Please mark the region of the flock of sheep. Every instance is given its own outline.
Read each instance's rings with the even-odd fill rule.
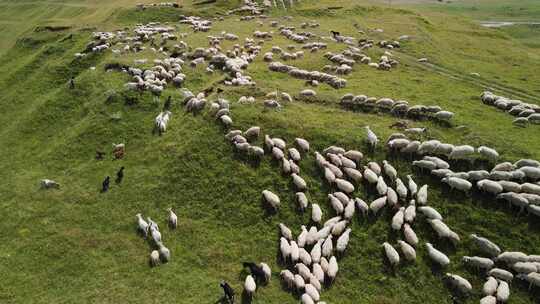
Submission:
[[[382,252],[394,270],[404,263],[416,263],[417,249],[424,247],[432,263],[443,269],[451,263],[448,255],[427,241],[422,245],[413,228],[418,219],[426,221],[440,240],[459,247],[461,236],[445,223],[443,215],[429,204],[428,185],[417,185],[412,175],[400,176],[389,161],[376,162],[367,160],[362,152],[334,146],[312,153],[309,141],[295,137],[293,146],[284,139],[263,134],[259,125],[243,130],[231,130],[233,123],[229,100],[219,97],[208,103],[209,93],[204,91],[196,95],[184,87],[182,104],[187,112],[201,112],[209,105],[209,112],[227,131],[225,137],[233,146],[235,151],[261,161],[266,154],[271,156],[294,185],[296,201],[299,211],[311,213],[311,223],[299,227],[297,235],[284,223],[279,224],[280,275],[285,287],[298,294],[303,304],[321,303],[321,292],[334,282],[339,271],[338,261],[343,258],[350,241],[354,217],[375,217],[385,209],[392,214],[389,227],[401,236],[395,245],[388,241],[381,244]],[[417,141],[402,133],[394,133],[385,141],[389,154],[412,160],[412,166],[437,178],[452,190],[469,193],[475,188],[484,196],[505,202],[540,219],[540,161],[523,159],[514,163],[506,162],[497,163],[500,157],[496,150],[485,146],[454,145],[436,140]],[[150,43],[153,51],[167,58],[153,60],[154,66],[148,69],[126,66],[121,69],[132,77],[126,85],[126,89],[141,91],[148,90],[158,97],[169,84],[184,86],[186,75],[182,73],[186,62],[192,67],[207,63],[206,72],[223,71],[226,76],[223,85],[254,86],[255,82],[243,72],[259,55],[265,42],[272,39],[273,32],[254,31],[253,38],[246,38],[243,45],[235,44],[231,50],[222,50],[220,42],[240,40],[237,35],[224,32],[216,36],[208,36],[209,47],[190,48],[187,43],[180,41],[170,48],[166,42],[178,40],[173,27],[161,26],[158,22],[137,26],[131,36],[124,31],[95,33],[85,52],[99,52],[115,47],[113,53],[138,52],[145,49],[144,43]],[[321,71],[309,71],[275,61],[274,56],[279,55],[282,61],[301,59],[305,54],[294,45],[283,48],[274,45],[263,57],[270,71],[285,73],[294,78],[306,80],[308,85],[326,84],[336,89],[346,87],[347,80],[338,76],[351,74],[357,62],[383,70],[390,70],[399,64],[388,50],[401,47],[399,41],[360,40],[355,47],[355,39],[333,31],[331,41],[347,44],[347,49],[340,53],[328,52],[323,56],[336,65],[328,65]],[[486,276],[481,304],[507,303],[510,295],[510,283],[514,277],[527,281],[531,287],[540,287],[540,257],[519,252],[504,251],[487,239],[471,234],[471,239],[485,256],[463,256],[463,263],[483,272]],[[406,101],[347,94],[339,101],[343,107],[355,109],[377,109],[389,112],[396,116],[418,119],[425,118],[448,122],[455,114],[435,106],[411,105]],[[320,205],[308,199],[309,184],[301,175],[301,160],[313,156],[322,178],[333,189],[327,195],[331,212],[324,214]],[[149,263],[153,266],[170,261],[170,251],[162,242],[161,233],[156,222],[137,213],[137,228],[144,237],[150,236],[152,249]],[[538,107],[485,92],[481,97],[484,103],[496,106],[520,117],[518,122],[540,123]],[[310,41],[318,35],[308,32],[295,32],[295,27],[281,26],[278,33],[311,53],[327,48],[327,43]],[[259,285],[269,283],[272,273],[268,264],[243,263],[251,272],[244,281],[244,291],[252,297]],[[474,287],[461,275],[448,273],[445,278],[450,287],[463,295],[469,294]],[[243,6],[228,13],[249,12],[240,20],[267,19],[262,13],[264,9],[251,1],[246,1]],[[479,157],[493,165],[491,171],[480,169],[461,172],[453,172],[451,167],[461,161],[473,166]],[[280,211],[281,197],[269,188],[260,192],[264,204],[275,213]],[[194,32],[211,30],[212,21],[196,17],[184,17],[180,23],[190,25]],[[293,102],[291,94],[272,92],[264,103],[265,107],[280,108],[280,102]],[[171,112],[165,108],[155,119],[155,126],[160,133],[166,131]],[[386,50],[377,63],[361,52],[374,45]],[[371,151],[376,151],[380,138],[366,126],[366,141]],[[365,185],[368,193],[374,193],[377,198],[367,203],[356,191],[360,185]],[[177,227],[177,215],[169,209],[168,223],[172,229]],[[318,94],[309,88],[300,92],[300,98],[313,98]],[[422,135],[426,129],[411,128],[404,131],[410,135]],[[234,293],[228,283],[221,283],[229,300]],[[253,96],[241,96],[239,104],[256,102]],[[318,22],[301,23],[301,29],[319,27]],[[42,180],[44,188],[58,187],[55,181]],[[138,59],[134,65],[146,65],[147,59]],[[276,6],[276,2],[264,1],[265,6]],[[271,21],[271,27],[279,27],[278,21]]]
[[[505,111],[510,114],[517,117],[513,122],[514,124],[519,125],[525,126],[529,123],[534,124],[540,124],[540,106],[523,102],[523,101],[511,99],[501,96],[496,95],[493,93],[488,91],[482,92],[481,98],[482,102],[487,105],[493,106]]]

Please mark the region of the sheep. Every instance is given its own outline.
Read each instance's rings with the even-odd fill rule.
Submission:
[[[347,226],[348,222],[347,220],[342,220],[333,225],[331,231],[332,235],[337,236],[343,233],[343,232]]]
[[[349,201],[345,207],[344,209],[343,216],[346,220],[350,220],[353,218],[355,211],[355,205],[353,200],[349,200]]]
[[[380,209],[381,209],[385,206],[387,201],[387,199],[386,195],[375,200],[369,205],[369,209],[371,210],[374,215],[376,215]]]
[[[138,231],[146,238],[147,236],[149,224],[143,219],[141,214],[139,212],[136,216],[138,223]]]
[[[434,162],[426,160],[420,160],[416,161],[413,161],[413,166],[416,166],[422,169],[427,169],[425,170],[431,171],[437,169],[437,165]]]
[[[375,133],[371,130],[369,126],[366,126],[365,129],[366,129],[367,137],[367,141],[371,149],[374,150],[379,140]]]
[[[525,183],[521,185],[521,188],[522,192],[531,194],[540,195],[540,185],[529,183]]]
[[[404,234],[406,242],[412,246],[416,246],[417,245],[419,241],[417,236],[410,226],[409,224],[405,223],[403,226],[403,232]]]
[[[262,147],[255,146],[251,146],[251,144],[248,148],[248,152],[249,154],[257,159],[261,159],[264,155],[264,149],[260,148]]]
[[[318,240],[315,244],[310,252],[312,263],[318,263],[321,261],[322,253],[322,244],[323,240]]]
[[[395,214],[392,219],[392,223],[391,225],[392,229],[400,231],[404,221],[404,214],[405,208],[403,207],[401,207]]]
[[[469,281],[462,277],[458,275],[454,274],[446,273],[446,277],[451,285],[455,289],[462,294],[467,294],[472,291],[472,286]]]
[[[399,151],[403,153],[413,153],[411,152],[405,152],[404,149],[405,151],[410,144],[411,146],[411,141],[405,138],[395,138],[397,139],[393,139],[387,142],[387,147],[388,145],[389,150],[394,151]],[[412,150],[412,145],[411,148]]]
[[[516,169],[516,166],[509,162],[504,162],[502,163],[496,164],[492,170],[493,171],[512,171]]]
[[[417,153],[421,155],[428,154],[433,154],[441,143],[440,141],[436,140],[430,140],[421,143],[418,148]]]
[[[490,259],[489,258],[464,256],[462,259],[464,263],[478,269],[489,270],[493,268],[494,266],[494,262]]]
[[[514,163],[514,166],[519,169],[519,168],[526,167],[533,167],[540,168],[540,162],[536,160],[528,159],[520,159]]]
[[[257,138],[260,134],[261,128],[257,126],[252,126],[254,127],[251,127],[244,132],[244,136],[248,138]]]
[[[355,188],[351,183],[345,180],[340,178],[336,178],[335,182],[337,187],[341,190],[347,193],[351,193],[354,192]]]
[[[416,197],[416,202],[421,205],[425,205],[427,203],[428,191],[428,185],[423,185],[418,191]]]
[[[366,202],[359,198],[355,198],[355,204],[357,208],[358,208],[360,213],[364,216],[366,216],[369,210],[370,210],[369,207]]]
[[[501,253],[501,249],[497,245],[486,238],[481,237],[476,235],[477,234],[471,234],[470,237],[477,247],[485,254],[486,254],[491,257],[496,257],[500,255]]]
[[[288,240],[292,240],[293,238],[292,231],[282,223],[279,223],[278,226],[280,230],[281,235]]]
[[[380,176],[382,172],[382,170],[378,163],[374,162],[369,162],[367,165],[367,167],[371,170],[378,176]]]
[[[336,259],[335,256],[333,256],[329,259],[328,264],[328,266],[327,275],[331,283],[332,282],[333,282],[336,276],[338,271],[339,271],[339,267]]]
[[[367,167],[364,167],[363,177],[371,184],[374,184],[378,182],[378,178],[377,174]]]
[[[301,158],[300,154],[298,150],[294,148],[290,148],[289,147],[288,152],[291,158],[292,159],[297,162],[298,162],[302,159]]]
[[[529,284],[529,290],[531,289],[533,285],[537,287],[540,287],[540,273],[534,272],[526,275],[524,274],[519,274],[515,277],[526,280]]]
[[[300,299],[302,304],[315,304],[314,300],[311,297],[311,296],[306,293],[302,294],[302,295]]]
[[[442,221],[443,219],[443,218],[439,212],[433,208],[428,206],[423,206],[418,208],[418,210],[428,219],[436,219]]]
[[[445,254],[433,247],[433,245],[429,243],[426,243],[426,245],[430,259],[434,262],[443,267],[445,267],[450,264],[450,260],[449,259]]]
[[[294,264],[295,263],[298,261],[299,257],[299,248],[296,242],[295,241],[291,241],[290,243],[291,255],[291,260]]]
[[[503,281],[510,282],[512,281],[514,276],[513,275],[512,273],[506,270],[499,268],[492,268],[488,273],[489,276],[493,276],[495,278],[499,280],[499,284]]]
[[[298,147],[305,153],[307,153],[309,151],[310,147],[310,145],[308,141],[302,138],[295,138],[295,142]]]
[[[244,289],[246,293],[249,297],[252,297],[255,292],[256,288],[256,284],[254,279],[251,275],[247,275],[244,284]]]
[[[503,262],[509,265],[519,262],[527,262],[529,257],[525,254],[521,252],[510,252],[506,251],[499,254],[496,259],[497,262]]]
[[[486,158],[490,161],[494,162],[495,161],[499,158],[499,153],[495,150],[491,148],[484,146],[480,146],[477,150],[479,154]]]
[[[396,180],[397,176],[397,171],[388,161],[384,160],[383,161],[383,170],[386,176],[388,176],[392,181]]]
[[[297,263],[294,267],[298,273],[304,280],[308,280],[311,273],[308,267],[305,265],[301,263]]]
[[[150,263],[151,267],[155,267],[159,265],[160,262],[159,253],[157,250],[153,250],[150,255]]]
[[[158,248],[158,250],[160,258],[163,263],[166,263],[170,261],[170,250],[166,247],[162,244],[164,243],[159,242],[158,244],[157,242]]]
[[[395,180],[396,184],[396,191],[400,199],[404,200],[407,198],[408,194],[408,190],[404,183],[402,182],[400,178],[398,178]]]
[[[471,189],[472,185],[470,182],[464,179],[456,177],[446,177],[441,180],[441,181],[449,185],[451,189],[456,189],[460,191],[467,192]]]
[[[150,225],[150,227],[149,228],[152,239],[156,244],[160,243],[162,241],[162,237],[160,232],[156,226]]]
[[[333,195],[329,193],[327,197],[329,198],[330,204],[337,214],[339,214],[343,213],[344,209],[342,202]]]
[[[295,274],[294,277],[294,284],[297,290],[299,291],[303,289],[304,289],[305,285],[305,281],[301,275],[297,274]]]
[[[412,197],[416,196],[418,188],[418,187],[414,180],[413,180],[411,175],[406,175],[406,177],[408,181],[408,189]]]
[[[398,253],[393,246],[388,243],[389,242],[384,242],[382,245],[383,248],[385,252],[385,254],[392,267],[394,267],[399,264],[400,260],[399,254]]]
[[[276,210],[278,209],[280,205],[280,201],[279,197],[275,194],[268,190],[263,190],[262,193],[264,200],[272,209]]]
[[[292,288],[293,284],[294,284],[294,275],[290,270],[286,269],[280,272],[280,276],[289,289]]]
[[[513,263],[512,268],[513,270],[519,273],[524,273],[526,274],[539,271],[538,270],[538,268],[536,264],[532,262],[518,262],[514,264]]]
[[[287,258],[291,256],[291,250],[290,245],[286,238],[282,237],[280,239],[280,250],[282,258],[285,262],[287,259]]]
[[[491,296],[495,294],[496,291],[498,286],[498,282],[494,277],[490,276],[489,276],[484,284],[482,289],[482,293],[487,296]]]
[[[306,265],[311,265],[312,261],[310,254],[303,248],[299,248],[299,257],[301,262]]]
[[[345,230],[345,231],[338,239],[336,243],[336,249],[338,253],[343,253],[347,247],[349,241],[349,237],[351,230],[350,228],[349,228]]]
[[[416,204],[414,200],[411,200],[409,206],[405,209],[404,214],[404,218],[405,222],[409,223],[413,223],[415,218],[416,218]]]
[[[322,246],[322,256],[326,257],[330,257],[333,253],[333,246],[332,239],[332,235],[329,235],[323,243]]]
[[[467,172],[469,176],[469,181],[477,181],[485,179],[488,179],[490,175],[488,171],[484,170],[473,170],[475,171],[471,171]]]
[[[532,180],[536,180],[540,179],[540,168],[531,166],[524,166],[518,169],[524,173],[525,173],[526,177]]]
[[[231,118],[227,115],[224,115],[220,117],[220,119],[222,123],[225,127],[227,127],[231,126],[233,122]]]
[[[177,215],[173,212],[172,208],[168,208],[169,214],[168,220],[169,226],[172,229],[176,229],[177,225]]]
[[[303,191],[307,190],[307,185],[304,179],[298,175],[294,173],[292,174],[291,175],[292,179],[295,186],[299,191]]]
[[[319,205],[317,204],[312,204],[312,212],[311,217],[313,222],[318,223],[320,223],[322,219],[322,211]]]
[[[311,284],[306,284],[305,287],[305,291],[315,302],[319,301],[320,297],[318,290]]]
[[[347,157],[347,158],[352,160],[358,163],[363,159],[363,153],[359,151],[355,150],[349,150],[344,153],[343,152],[343,156]]]
[[[272,151],[272,156],[277,160],[282,160],[284,158],[284,154],[282,150],[281,149],[277,147],[273,147],[271,151]]]
[[[325,274],[320,264],[316,263],[313,263],[312,268],[312,272],[313,274],[321,284],[325,282],[324,281]]]
[[[496,298],[499,303],[504,303],[508,301],[510,294],[510,289],[508,283],[504,281],[500,281],[499,285],[497,288]]]
[[[449,156],[449,159],[455,160],[466,159],[471,155],[474,154],[475,151],[473,147],[468,145],[464,145],[460,146],[456,146],[452,151]]]
[[[489,296],[486,296],[481,299],[480,300],[480,304],[496,304],[497,300],[497,298],[491,295],[487,295]]]
[[[346,167],[342,169],[346,176],[348,177],[354,181],[354,182],[359,183],[362,181],[363,177],[361,172],[355,169]]]
[[[496,195],[502,192],[504,190],[503,189],[502,185],[495,181],[485,179],[477,182],[477,185],[478,189],[491,194]]]
[[[58,189],[60,188],[60,184],[53,180],[46,179],[42,179],[40,182],[41,188],[44,189],[49,189],[53,188]]]

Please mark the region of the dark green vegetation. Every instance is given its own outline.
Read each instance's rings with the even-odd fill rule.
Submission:
[[[266,261],[273,269],[272,283],[256,292],[254,303],[295,303],[299,300],[281,288],[279,281],[277,224],[282,221],[297,232],[310,216],[296,213],[293,186],[268,157],[257,166],[238,156],[223,138],[224,131],[209,114],[191,116],[175,103],[168,131],[161,138],[152,134],[153,120],[162,106],[154,103],[149,92],[141,97],[122,91],[127,75],[103,70],[108,63],[131,63],[133,59],[155,56],[148,52],[121,57],[108,52],[76,60],[72,54],[82,51],[91,38],[92,30],[112,30],[144,21],[173,21],[183,10],[164,9],[135,12],[134,1],[65,1],[25,2],[0,0],[1,31],[0,84],[0,156],[2,220],[0,242],[0,303],[214,303],[222,293],[217,284],[224,278],[240,293],[246,273],[241,268],[242,260]],[[413,39],[395,53],[402,65],[389,73],[358,65],[350,77],[347,88],[337,91],[323,85],[318,88],[320,102],[287,104],[281,112],[263,111],[263,95],[277,88],[297,95],[304,83],[269,71],[261,56],[246,71],[258,84],[258,90],[226,88],[225,96],[232,102],[233,127],[243,129],[259,124],[264,132],[291,141],[297,136],[310,140],[315,151],[332,144],[365,151],[363,126],[369,124],[382,139],[395,131],[388,128],[396,119],[387,115],[354,113],[341,110],[335,101],[346,92],[408,100],[413,104],[437,104],[456,113],[454,126],[465,125],[464,131],[427,122],[413,122],[415,126],[428,126],[431,136],[454,144],[493,145],[508,161],[523,157],[540,159],[539,127],[515,128],[509,115],[481,104],[478,97],[483,89],[475,79],[448,76],[479,72],[482,80],[500,85],[526,101],[540,103],[538,36],[482,28],[469,17],[440,11],[421,5],[398,8],[343,1],[343,10],[325,10],[336,1],[302,1],[303,5],[286,13],[295,16],[295,20],[283,23],[298,25],[303,21],[315,19],[322,24],[317,33],[339,28],[343,34],[358,35],[352,24],[357,23],[376,39],[410,35]],[[394,242],[399,236],[390,231],[390,212],[386,211],[376,219],[354,220],[350,243],[334,285],[321,294],[326,303],[453,303],[438,271],[432,269],[423,246],[416,265],[401,265],[395,273],[385,264],[380,244],[385,241]],[[418,183],[430,183],[430,203],[442,213],[446,222],[464,239],[457,249],[437,240],[432,230],[420,219],[414,227],[422,241],[431,241],[451,255],[452,263],[448,270],[469,278],[476,290],[466,303],[478,303],[483,276],[463,267],[459,257],[476,253],[466,235],[474,232],[488,237],[506,249],[538,254],[540,249],[540,224],[495,200],[451,194],[436,181],[414,170]],[[140,212],[165,226],[166,208],[173,206],[179,217],[179,229],[173,232],[162,228],[164,242],[172,251],[172,263],[151,269],[147,264],[151,246],[135,233],[135,214]],[[310,156],[301,162],[302,174],[309,184],[308,198],[324,207],[324,218],[334,216],[325,199],[328,189]],[[240,22],[232,17],[216,23],[210,35],[226,30],[248,38],[255,29],[269,30],[268,22],[260,29],[254,22]],[[196,93],[223,77],[218,73],[211,75],[187,68],[187,87]],[[267,187],[282,196],[282,207],[277,215],[267,216],[260,204],[260,192]],[[94,161],[95,149],[110,151],[112,143],[126,142],[127,154],[121,161]],[[106,175],[113,175],[120,166],[126,166],[124,182],[106,194],[99,194],[100,183]],[[512,284],[511,304],[533,303],[540,295],[527,293],[524,284]],[[317,53],[290,64],[317,70],[329,62]],[[194,46],[207,46],[206,33],[193,34],[182,26],[179,31],[191,34],[184,40]],[[237,4],[219,0],[216,7],[194,8],[187,2],[185,11],[222,11]],[[39,179],[48,178],[61,182],[61,190],[39,191]],[[424,68],[414,59],[425,56],[449,73]],[[236,105],[239,96],[250,93],[258,96],[256,105]],[[274,45],[285,46],[291,42],[278,35],[264,46],[264,52]],[[407,162],[391,158],[402,176],[412,171]],[[39,26],[69,26],[73,28],[56,31],[34,29]],[[390,158],[381,147],[370,158],[379,160]],[[361,188],[355,194],[369,201],[375,198]],[[75,76],[76,88],[69,91],[66,81]],[[383,52],[376,47],[368,52],[375,58]],[[330,51],[343,50],[343,45],[330,44]],[[164,95],[180,96],[172,87]],[[384,28],[383,34],[366,30]],[[537,10],[534,0],[525,5]],[[273,16],[286,14],[278,9]],[[107,101],[114,89],[116,96]]]

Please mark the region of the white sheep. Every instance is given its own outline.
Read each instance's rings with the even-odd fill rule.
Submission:
[[[471,234],[470,237],[479,249],[484,253],[491,257],[495,257],[501,254],[501,249],[494,243],[488,239],[483,237],[480,237],[475,234]]]
[[[399,254],[398,253],[393,246],[388,243],[389,242],[384,242],[382,245],[383,248],[386,256],[391,265],[394,267],[399,264],[400,260]]]
[[[412,197],[416,196],[418,189],[418,187],[414,180],[413,180],[411,175],[406,175],[406,177],[408,181],[408,189]]]
[[[157,242],[158,248],[158,250],[160,258],[163,263],[166,263],[170,261],[170,250],[166,247],[162,244],[164,243],[159,242],[158,244]]]
[[[158,266],[160,262],[159,256],[159,252],[157,250],[153,250],[150,255],[150,265],[153,267]]]
[[[490,276],[489,276],[484,284],[482,289],[482,293],[487,296],[489,296],[494,295],[496,291],[498,286],[498,282],[494,277]]]
[[[327,275],[331,283],[332,282],[333,282],[336,276],[338,271],[339,271],[339,267],[336,259],[335,256],[333,256],[329,259],[328,264],[328,266]]]
[[[489,160],[494,162],[495,161],[499,158],[499,153],[494,149],[484,146],[480,146],[477,150],[479,154],[483,156]]]
[[[409,224],[405,223],[403,226],[403,233],[408,244],[409,244],[412,246],[416,246],[419,242],[419,240],[416,234]]]
[[[478,189],[491,194],[496,195],[502,192],[503,188],[501,184],[495,181],[485,179],[477,182],[477,185]]]
[[[510,294],[510,289],[508,283],[504,281],[500,281],[498,286],[497,289],[496,297],[498,302],[501,303],[505,303],[508,301]]]
[[[375,133],[371,130],[369,126],[366,126],[365,129],[366,129],[367,137],[367,141],[372,150],[374,150],[378,142],[378,138]]]
[[[320,297],[318,290],[311,284],[306,284],[305,287],[305,291],[315,302],[319,301]]]
[[[466,159],[475,152],[474,147],[473,147],[469,145],[463,145],[461,146],[456,146],[452,151],[449,156],[449,158],[455,160]]]
[[[489,276],[492,276],[499,280],[499,284],[503,281],[510,282],[512,281],[514,276],[513,275],[512,273],[506,270],[499,268],[492,268],[488,273]]]
[[[512,252],[507,251],[503,252],[497,256],[496,261],[501,262],[503,262],[509,265],[516,264],[514,263],[521,262],[526,262],[528,261],[528,257],[525,253],[521,252]]]
[[[418,191],[416,197],[416,202],[420,205],[424,205],[427,203],[428,195],[428,185],[423,185]]]
[[[453,288],[454,288],[462,294],[467,294],[472,291],[472,286],[469,281],[462,277],[458,275],[454,274],[446,273],[446,277]]]
[[[302,138],[295,138],[295,142],[298,147],[305,153],[307,153],[309,151],[310,147],[310,145],[308,141]]]
[[[290,245],[286,238],[282,237],[280,239],[280,250],[282,258],[285,261],[289,258],[291,254],[291,250]]]
[[[383,168],[384,172],[392,181],[396,180],[397,176],[397,170],[389,163],[385,160],[383,160]]]
[[[58,189],[60,188],[60,184],[53,180],[47,179],[42,179],[40,182],[41,188],[45,189],[49,189],[54,188]]]
[[[431,219],[443,220],[443,218],[439,212],[435,209],[431,207],[427,206],[421,206],[423,207],[419,207],[418,209],[426,218]]]
[[[359,198],[355,198],[355,204],[359,211],[363,216],[366,216],[369,211],[370,210],[368,205],[366,202]]]
[[[376,215],[380,209],[381,209],[385,206],[387,201],[387,199],[386,195],[375,200],[369,205],[369,209],[371,210],[374,215]]]
[[[299,206],[299,209],[303,212],[308,206],[308,200],[306,196],[303,192],[298,192],[294,195],[296,196],[296,200]]]
[[[441,181],[449,185],[451,189],[456,189],[460,191],[467,192],[472,188],[472,184],[468,181],[464,179],[456,177],[446,177],[441,180]]]
[[[443,267],[444,267],[450,264],[450,260],[445,254],[433,247],[433,245],[429,243],[426,243],[427,251],[428,249],[428,254],[431,260],[436,263]]]
[[[338,239],[336,243],[336,249],[338,253],[343,253],[346,249],[349,241],[349,237],[351,230],[350,228],[349,228],[345,230],[345,231]]]
[[[306,293],[302,294],[302,295],[300,299],[302,304],[315,304],[314,300],[313,300],[309,294]]]
[[[408,193],[408,189],[399,177],[396,180],[396,191],[400,199],[405,200],[407,199]]]
[[[291,255],[291,260],[294,264],[295,263],[299,260],[299,248],[296,242],[294,240],[290,242]]]
[[[256,284],[254,279],[251,275],[247,275],[247,276],[244,283],[244,289],[248,296],[250,296],[250,297],[255,293],[256,289]]]
[[[311,258],[313,263],[318,263],[321,261],[322,253],[322,244],[323,240],[318,240],[315,244],[310,252]]]
[[[292,288],[292,287],[294,283],[294,275],[290,270],[286,269],[280,272],[280,275],[282,279],[289,289]]]
[[[347,193],[350,193],[354,192],[355,189],[354,185],[349,182],[345,180],[340,178],[336,178],[335,182],[337,187],[341,190]]]
[[[176,229],[177,225],[177,215],[173,212],[172,208],[168,208],[169,214],[168,221],[169,225],[172,229]]]
[[[138,224],[138,230],[146,239],[147,235],[149,224],[143,219],[141,214],[139,212],[136,216]]]
[[[292,231],[282,223],[279,223],[278,226],[280,230],[281,235],[288,240],[292,240],[293,238]]]
[[[491,259],[487,258],[474,256],[474,257],[467,256],[463,256],[462,261],[466,264],[478,269],[489,270],[493,268],[494,267],[494,263]]]
[[[386,194],[388,190],[388,187],[384,180],[382,176],[379,176],[378,179],[377,186],[376,184],[376,189],[379,195],[381,196]]]
[[[415,218],[416,218],[416,204],[414,200],[411,200],[409,206],[408,205],[404,212],[404,220],[408,223],[413,223]]]
[[[280,205],[280,201],[279,196],[278,196],[270,191],[268,190],[263,190],[262,193],[263,197],[265,202],[271,206],[274,210],[277,210],[278,209]]]
[[[295,186],[299,191],[303,191],[307,190],[307,184],[303,178],[298,175],[294,173],[290,175],[292,176],[293,182]],[[336,181],[337,183],[337,180]]]
[[[332,235],[329,235],[323,243],[322,246],[322,254],[324,257],[328,257],[332,256],[333,252],[333,248]]]
[[[415,247],[413,247],[407,243],[401,240],[398,240],[398,244],[406,260],[411,261],[415,261],[416,259],[416,252],[414,248]]]
[[[294,277],[294,282],[295,288],[299,291],[303,289],[304,289],[305,285],[305,281],[303,277],[301,275],[297,274],[295,274]]]
[[[404,222],[404,214],[405,208],[403,207],[401,207],[395,214],[392,219],[392,223],[391,225],[392,229],[400,231]]]

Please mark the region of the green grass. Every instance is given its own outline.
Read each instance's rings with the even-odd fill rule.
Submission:
[[[298,298],[280,288],[277,223],[284,222],[298,234],[300,225],[308,223],[310,214],[299,214],[295,208],[293,186],[268,156],[258,166],[236,154],[223,137],[224,131],[210,114],[190,115],[176,101],[168,131],[160,137],[151,134],[153,119],[161,109],[147,92],[129,104],[122,86],[128,79],[124,73],[103,71],[107,63],[118,62],[130,64],[137,58],[155,58],[152,52],[117,57],[109,52],[75,60],[73,54],[82,50],[91,38],[91,31],[83,28],[114,29],[152,20],[173,23],[176,17],[174,9],[135,11],[133,1],[72,1],[26,2],[0,1],[1,21],[27,22],[15,32],[10,25],[0,30],[8,41],[0,47],[0,106],[0,150],[2,175],[0,208],[5,216],[0,226],[0,269],[4,283],[0,287],[0,303],[215,303],[221,294],[218,284],[224,278],[240,293],[246,273],[240,262],[248,260],[269,262],[274,274],[269,285],[258,290],[253,303],[298,303]],[[303,21],[315,19],[322,25],[313,32],[326,35],[328,30],[338,28],[345,34],[355,35],[354,22],[368,29],[383,28],[383,34],[367,34],[376,39],[391,39],[406,34],[413,38],[394,54],[401,59],[400,67],[388,73],[356,65],[345,89],[337,91],[323,85],[317,88],[321,101],[286,104],[282,111],[263,111],[263,95],[277,88],[297,95],[304,83],[270,71],[260,56],[246,71],[258,83],[259,89],[227,88],[224,96],[231,101],[235,129],[261,125],[264,134],[282,137],[291,143],[296,136],[308,139],[316,151],[333,144],[365,151],[363,126],[368,125],[383,139],[395,131],[388,127],[397,120],[385,114],[367,114],[343,111],[336,102],[346,92],[408,100],[413,104],[437,104],[456,113],[455,126],[466,125],[466,132],[428,122],[411,122],[415,126],[428,126],[431,137],[458,144],[491,145],[508,161],[523,157],[540,159],[540,143],[537,125],[524,129],[513,127],[509,115],[482,104],[478,97],[483,88],[472,82],[455,80],[420,68],[414,59],[425,56],[442,67],[465,74],[478,71],[484,78],[538,97],[539,66],[535,36],[515,31],[483,29],[470,18],[431,10],[425,6],[395,7],[358,5],[357,1],[343,2],[343,10],[327,11],[334,1],[306,1],[295,10],[271,12],[272,16],[291,14],[297,19],[285,23],[298,26]],[[418,250],[419,259],[415,265],[401,265],[394,274],[384,260],[380,243],[399,239],[389,226],[391,215],[388,209],[376,218],[353,220],[350,246],[341,261],[336,283],[322,292],[322,299],[330,303],[452,303],[448,289],[442,284],[442,272],[433,271],[423,247]],[[407,161],[393,158],[380,147],[369,159],[390,159],[402,176],[413,172],[418,182],[430,184],[430,204],[438,209],[452,228],[462,236],[463,241],[456,249],[438,240],[422,218],[413,226],[422,242],[431,241],[450,255],[452,263],[448,270],[469,278],[476,290],[466,303],[478,303],[483,277],[461,265],[460,256],[477,254],[466,235],[476,233],[489,237],[506,249],[538,254],[540,240],[538,219],[520,216],[496,200],[450,194],[438,181],[411,169]],[[164,242],[172,251],[171,263],[152,269],[147,263],[151,245],[135,234],[135,214],[141,212],[165,227],[166,209],[172,205],[180,218],[177,232],[162,228]],[[179,31],[191,34],[184,40],[192,46],[207,46],[206,36],[226,30],[248,38],[255,29],[270,30],[269,21],[259,28],[254,21],[240,22],[233,16],[215,24],[211,33],[194,33],[182,26]],[[325,199],[330,189],[316,168],[312,153],[301,162],[302,175],[309,184],[308,198],[322,206],[325,219],[334,216]],[[220,80],[222,76],[186,67],[187,87],[196,92]],[[274,190],[283,200],[279,213],[270,217],[261,206],[259,193],[266,188]],[[126,142],[127,152],[124,160],[94,161],[95,149],[110,151],[112,143]],[[120,166],[126,166],[126,180],[106,194],[99,194],[100,183],[106,175],[113,175]],[[511,304],[538,303],[539,293],[528,293],[525,285],[513,283]],[[303,68],[318,69],[329,63],[320,52],[290,63]],[[237,4],[220,1],[217,7],[194,8],[189,2],[178,13],[194,11],[207,15]],[[50,178],[62,183],[61,190],[40,191],[39,179]],[[263,54],[273,46],[293,44],[277,34],[263,46]],[[252,106],[234,103],[243,94],[255,94],[258,102]],[[69,30],[54,32],[32,30],[41,25],[72,26]],[[355,194],[369,202],[376,197],[361,186]],[[68,90],[66,83],[72,75],[76,80],[76,89]],[[105,102],[111,89],[119,94],[112,102]],[[339,52],[345,46],[330,43],[329,51]],[[172,87],[165,92],[178,99],[181,93]],[[383,53],[376,48],[367,51],[374,59]],[[234,43],[224,42],[222,48],[229,49]],[[110,118],[120,113],[121,119]]]

